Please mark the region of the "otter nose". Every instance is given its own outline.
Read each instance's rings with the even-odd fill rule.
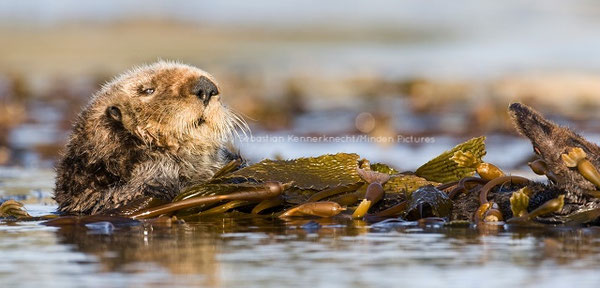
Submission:
[[[216,84],[211,81],[211,80],[204,76],[201,76],[195,88],[194,94],[198,97],[203,101],[206,106],[210,100],[212,96],[218,95],[219,92],[217,87]]]

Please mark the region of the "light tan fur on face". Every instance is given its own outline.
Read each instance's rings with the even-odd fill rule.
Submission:
[[[170,62],[159,62],[152,65],[134,69],[125,73],[103,86],[102,90],[97,93],[96,100],[101,105],[93,105],[97,108],[95,113],[105,113],[106,106],[119,105],[123,116],[123,125],[132,133],[136,135],[148,145],[153,145],[175,151],[182,146],[194,149],[197,143],[211,143],[216,147],[221,147],[232,140],[232,135],[237,128],[246,129],[246,125],[243,120],[221,104],[219,95],[214,96],[206,107],[198,97],[190,93],[190,87],[199,77],[206,77],[216,84],[213,76],[202,70],[191,66]],[[152,88],[156,90],[150,95],[144,95],[141,91]],[[201,118],[205,122],[201,124],[197,123]]]

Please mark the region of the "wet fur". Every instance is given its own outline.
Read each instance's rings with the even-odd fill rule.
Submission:
[[[597,145],[586,140],[582,137],[566,127],[562,127],[546,119],[540,114],[531,108],[520,103],[512,103],[509,108],[510,113],[517,130],[531,141],[535,152],[540,158],[547,162],[549,169],[558,176],[558,180],[557,187],[566,191],[566,204],[575,204],[573,208],[580,205],[590,204],[596,200],[590,199],[584,195],[583,191],[588,190],[596,190],[596,187],[579,173],[576,168],[570,168],[565,165],[561,158],[561,154],[568,152],[569,148],[574,147],[581,147],[587,154],[588,160],[597,167],[600,167],[600,149]],[[569,210],[569,205],[566,205],[565,210]]]
[[[161,61],[154,64],[137,68],[123,74],[103,86],[76,120],[64,154],[57,166],[55,197],[60,211],[73,214],[96,214],[120,207],[139,197],[148,196],[169,201],[188,185],[206,180],[231,159],[239,156],[230,149],[232,137],[238,127],[245,127],[244,122],[219,102],[216,96],[206,103],[193,94],[199,77],[205,77],[214,82],[213,77],[200,69],[182,64]],[[149,87],[156,91],[149,96],[141,92]]]

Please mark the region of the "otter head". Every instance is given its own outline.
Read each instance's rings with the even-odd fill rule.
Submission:
[[[520,133],[531,141],[534,151],[538,156],[547,161],[557,162],[561,162],[561,155],[568,152],[571,147],[576,147],[581,148],[589,154],[595,154],[598,147],[594,144],[589,142],[568,128],[560,126],[546,118],[532,108],[520,103],[512,103],[509,107],[509,112],[516,128]]]
[[[204,71],[194,67],[182,64],[161,61],[154,64],[134,69],[119,76],[104,86],[97,94],[91,108],[97,110],[95,114],[113,124],[111,129],[122,130],[139,139],[146,144],[171,150],[176,150],[182,147],[189,147],[193,148],[198,144],[211,144],[219,147],[231,140],[231,136],[235,129],[244,125],[243,121],[220,103],[220,90],[217,83],[211,75]]]

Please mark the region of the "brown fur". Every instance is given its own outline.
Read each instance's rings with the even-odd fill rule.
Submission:
[[[55,197],[61,212],[81,214],[94,214],[120,207],[142,196],[149,196],[170,201],[183,188],[193,183],[207,180],[217,170],[234,157],[230,151],[231,137],[237,127],[242,127],[243,121],[220,103],[219,96],[208,94],[218,94],[218,87],[211,75],[199,69],[186,65],[161,61],[151,65],[137,68],[125,73],[103,86],[76,120],[64,155],[57,166]]]
[[[567,191],[566,198],[566,203],[586,204],[587,200],[583,192],[585,190],[596,190],[596,187],[582,176],[576,169],[567,167],[563,162],[560,155],[567,152],[572,147],[581,147],[587,154],[588,160],[597,167],[600,167],[600,148],[595,144],[588,141],[568,128],[560,126],[546,119],[536,111],[529,107],[520,103],[512,103],[509,108],[514,123],[519,132],[524,136],[529,138],[534,148],[535,153],[542,159],[547,162],[548,166],[553,173],[557,175],[558,181],[557,186]]]

